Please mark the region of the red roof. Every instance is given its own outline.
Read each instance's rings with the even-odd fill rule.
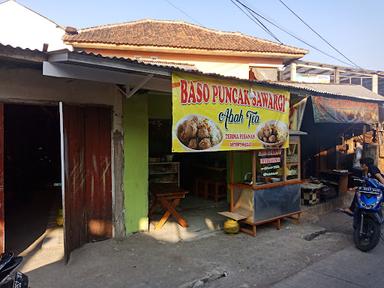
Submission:
[[[64,37],[64,41],[75,46],[79,43],[110,44],[118,45],[163,47],[170,48],[199,49],[215,51],[228,51],[282,54],[288,54],[300,57],[307,53],[307,50],[284,45],[235,32],[226,32],[205,28],[197,25],[176,21],[141,20],[132,22],[94,27],[79,30],[77,34],[67,33]]]

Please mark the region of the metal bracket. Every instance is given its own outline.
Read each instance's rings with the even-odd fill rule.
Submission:
[[[134,94],[146,84],[149,80],[153,78],[154,74],[148,74],[137,86],[130,90],[129,91],[128,93],[124,93],[127,99],[131,98]],[[128,86],[127,87],[128,89]]]

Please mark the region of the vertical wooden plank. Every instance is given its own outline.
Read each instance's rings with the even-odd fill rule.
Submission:
[[[302,161],[301,163],[301,137],[297,137],[298,147],[298,180],[301,180],[301,174],[302,170],[301,165]]]
[[[85,200],[86,218],[87,242],[92,240],[91,234],[97,233],[96,229],[100,229],[98,223],[98,219],[95,219],[98,213],[99,207],[95,206],[99,203],[94,199],[99,196],[96,193],[98,192],[100,184],[99,160],[98,153],[98,147],[99,141],[97,133],[99,123],[95,123],[98,119],[97,115],[97,111],[88,107],[84,108],[85,112],[85,148],[86,146],[85,161],[86,178],[85,185],[85,194],[86,202]]]
[[[283,149],[282,148],[282,152],[281,150],[283,157],[283,181],[287,181],[287,175],[288,177],[287,172],[287,150],[290,149],[288,145],[288,147],[289,148]],[[290,143],[287,144],[289,145]]]
[[[230,156],[230,192],[230,212],[233,212],[234,208],[234,185],[233,187],[234,181],[234,152],[232,151],[229,152]]]
[[[64,211],[65,217],[64,221],[65,237],[64,249],[65,251],[65,260],[68,261],[70,253],[75,249],[86,243],[86,230],[84,229],[85,215],[83,207],[85,202],[84,194],[85,186],[84,161],[84,120],[83,113],[80,107],[64,105],[63,110],[63,119],[64,153],[65,169],[64,174],[65,180]]]
[[[0,102],[0,251],[2,254],[5,250],[5,229],[4,200],[4,104]]]
[[[255,186],[256,186],[257,167],[257,151],[255,150],[253,151],[252,152],[252,185]]]
[[[101,187],[103,190],[99,199],[102,213],[101,214],[101,218],[104,223],[104,228],[103,235],[100,236],[107,239],[112,237],[112,179],[112,145],[111,147],[112,140],[111,136],[112,128],[112,109],[103,107],[105,108],[99,108],[99,130],[101,134],[100,142],[101,146],[99,150],[100,163],[101,167],[100,171],[102,171],[102,185]]]
[[[85,112],[85,163],[86,179],[85,190],[87,217],[87,241],[94,241],[101,240],[112,237],[112,189],[111,166],[111,120],[112,114],[110,108],[96,107],[86,107]]]
[[[114,207],[112,209],[113,213],[113,217],[114,237],[118,239],[123,239],[126,235],[125,227],[124,222],[124,204],[123,181],[123,169],[124,165],[123,152],[123,137],[122,132],[115,130],[113,134],[114,167],[113,171],[114,175],[114,180],[115,197],[113,203]]]

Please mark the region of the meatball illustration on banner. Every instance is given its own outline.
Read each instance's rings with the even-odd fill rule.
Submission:
[[[194,150],[205,150],[209,149],[213,150],[218,148],[221,143],[223,139],[223,135],[220,129],[213,121],[206,117],[198,115],[188,115],[179,121],[176,133],[179,140],[184,147],[187,151]]]
[[[283,146],[288,136],[288,128],[286,124],[282,122],[274,120],[272,120],[259,125],[256,131],[258,139],[266,148],[270,147],[274,147],[274,148],[278,147]]]

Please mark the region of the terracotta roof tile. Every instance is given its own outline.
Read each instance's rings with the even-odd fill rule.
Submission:
[[[124,23],[93,27],[80,30],[78,34],[66,34],[63,41],[70,42],[108,44],[125,45],[167,47],[176,48],[197,49],[227,51],[253,52],[266,53],[293,54],[302,55],[307,53],[307,50],[284,45],[235,32],[224,32],[203,27],[183,22],[173,21],[145,20]]]

